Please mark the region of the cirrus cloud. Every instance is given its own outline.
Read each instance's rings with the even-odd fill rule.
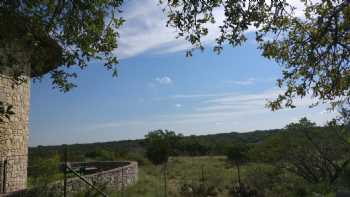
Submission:
[[[159,5],[159,0],[143,0],[141,5],[139,0],[129,0],[123,10],[122,16],[126,21],[124,25],[119,29],[120,36],[118,49],[115,52],[121,60],[137,56],[147,52],[151,52],[151,54],[158,54],[171,53],[188,50],[191,46],[183,37],[176,39],[177,31],[173,28],[166,27],[167,19],[166,14],[162,11],[163,7]],[[218,7],[213,10],[213,14],[215,18],[215,24],[207,24],[208,31],[208,35],[202,38],[203,44],[211,47],[216,41],[216,39],[220,33],[219,26],[223,24],[225,17],[224,7]],[[299,17],[303,17],[305,4],[300,0],[288,0],[286,1],[295,7],[295,15]],[[246,32],[252,32],[256,30],[252,25]],[[312,2],[317,2],[320,0],[312,0]]]

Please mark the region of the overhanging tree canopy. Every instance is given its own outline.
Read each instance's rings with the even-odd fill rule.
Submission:
[[[213,13],[215,9],[223,9],[225,14],[223,24],[219,27],[220,33],[217,37],[214,51],[219,52],[223,49],[223,45],[227,43],[233,46],[241,45],[246,39],[246,33],[249,28],[255,29],[256,39],[263,56],[276,61],[283,67],[282,78],[278,80],[278,86],[286,88],[285,92],[279,95],[276,100],[269,102],[268,106],[273,110],[279,109],[283,107],[295,107],[294,102],[295,98],[310,95],[314,96],[321,102],[331,103],[333,107],[350,103],[350,27],[350,0],[325,0],[315,1],[301,0],[305,8],[302,16],[296,14],[294,8],[285,0],[192,0],[170,0],[160,1],[166,5],[165,10],[168,17],[168,25],[177,29],[180,37],[185,37],[194,47],[188,51],[188,55],[192,55],[192,51],[197,48],[204,49],[202,39],[209,33],[208,24],[215,23],[216,18]]]
[[[18,61],[13,53],[14,50],[25,52],[31,66],[31,77],[35,79],[39,78],[49,72],[51,76],[53,85],[63,91],[67,91],[76,86],[68,80],[71,77],[76,77],[76,73],[69,73],[66,68],[77,65],[82,69],[86,67],[88,62],[93,59],[102,61],[107,69],[112,69],[115,76],[116,74],[115,66],[117,59],[113,52],[117,47],[118,29],[122,24],[124,20],[117,16],[123,0],[110,0],[86,1],[76,0],[72,1],[62,0],[5,0],[0,2],[0,43],[6,53],[2,54],[0,59],[1,73],[8,68],[14,68]],[[11,72],[16,80],[23,72],[21,68],[17,68]]]

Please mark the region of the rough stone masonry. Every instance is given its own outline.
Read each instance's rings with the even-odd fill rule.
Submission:
[[[27,182],[28,139],[29,106],[30,89],[30,65],[26,63],[28,59],[21,53],[17,53],[18,56],[21,62],[18,62],[17,68],[22,69],[22,73],[20,76],[20,80],[15,80],[11,76],[15,69],[16,65],[9,68],[1,67],[0,82],[0,101],[7,103],[13,106],[13,111],[15,114],[10,116],[10,120],[5,118],[3,122],[0,123],[0,193],[5,193],[25,189]],[[0,52],[1,59],[4,60],[4,54],[7,52],[2,48]]]

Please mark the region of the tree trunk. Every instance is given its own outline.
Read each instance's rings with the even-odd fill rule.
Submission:
[[[19,51],[14,47],[10,47],[0,46],[0,72],[0,101],[1,101],[13,106],[14,115],[10,116],[10,120],[5,118],[3,122],[0,123],[0,162],[5,163],[6,160],[6,169],[2,169],[4,173],[0,178],[0,182],[5,183],[0,190],[0,193],[5,193],[25,189],[27,182],[27,169],[28,147],[29,109],[30,87],[30,68],[29,59],[26,53]],[[20,80],[15,80],[13,76],[15,72],[20,70],[21,74],[18,76]],[[11,61],[5,56],[10,53],[13,58],[15,58],[16,64]]]

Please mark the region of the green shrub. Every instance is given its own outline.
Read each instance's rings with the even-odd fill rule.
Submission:
[[[52,156],[52,157],[48,159],[38,158],[32,162],[28,168],[29,186],[36,187],[41,187],[59,179],[62,178],[62,173],[60,173],[59,169],[60,163],[60,159],[58,155],[57,154]]]
[[[244,182],[245,184],[259,192],[258,196],[275,197],[293,197],[293,196],[297,197],[310,196],[308,189],[309,185],[303,179],[285,171],[270,165],[257,165],[245,173]]]

